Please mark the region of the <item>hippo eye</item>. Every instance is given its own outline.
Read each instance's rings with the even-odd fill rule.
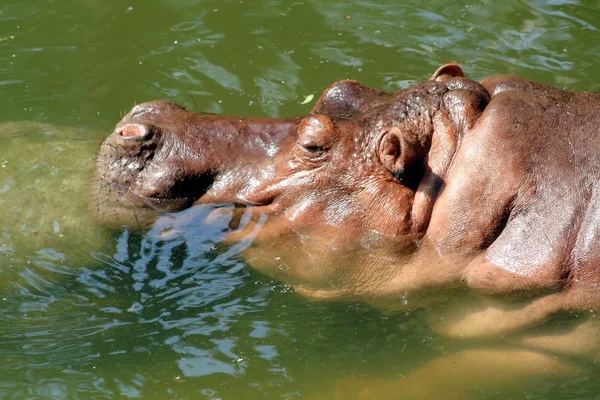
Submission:
[[[300,151],[299,156],[306,159],[306,158],[314,160],[319,160],[325,153],[328,149],[325,147],[318,145],[314,143],[309,142],[307,143],[298,143],[298,150]]]
[[[301,145],[303,149],[312,154],[316,154],[321,153],[324,151],[324,148],[320,146],[312,145]]]

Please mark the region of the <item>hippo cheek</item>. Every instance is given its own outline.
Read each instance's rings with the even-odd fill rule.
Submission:
[[[395,276],[399,265],[398,260],[409,257],[415,249],[415,239],[409,235],[398,238],[382,235],[376,232],[368,231],[355,232],[350,229],[341,228],[316,230],[304,234],[293,229],[286,219],[276,220],[266,219],[258,230],[247,232],[246,240],[248,245],[243,250],[244,259],[255,270],[272,278],[290,285],[297,293],[313,301],[360,301],[378,306],[382,304],[389,306],[391,302],[395,310],[403,307],[394,303],[401,301],[390,284],[390,277]]]
[[[320,286],[327,282],[333,283],[337,268],[333,261],[342,249],[337,239],[325,230],[319,231],[315,229],[310,232],[305,228],[299,232],[291,222],[284,218],[274,218],[271,216],[261,219],[254,217],[253,229],[249,226],[243,231],[238,232],[227,239],[247,244],[243,251],[245,260],[256,270],[273,278],[295,286],[314,285]]]
[[[236,245],[243,252],[244,258],[253,268],[269,276],[290,284],[299,290],[326,290],[328,294],[318,292],[318,296],[329,297],[348,296],[368,284],[362,266],[372,264],[379,254],[402,251],[409,253],[414,250],[415,241],[410,232],[410,210],[413,192],[396,184],[390,189],[383,183],[364,191],[333,190],[334,185],[325,185],[326,189],[317,191],[310,179],[296,179],[291,186],[288,178],[259,191],[271,202],[267,205],[239,209],[237,216],[231,216],[230,232],[225,240],[228,245]],[[399,245],[398,240],[411,237]],[[389,251],[385,243],[393,243]]]
[[[216,210],[207,218],[206,222],[210,223],[214,220],[221,220],[227,217],[230,231],[224,239],[223,244],[229,247],[234,247],[244,255],[244,259],[255,269],[272,277],[280,279],[286,282],[294,278],[287,273],[296,273],[298,265],[303,268],[314,263],[315,259],[327,253],[325,249],[331,242],[323,242],[323,231],[318,228],[322,225],[305,221],[293,221],[287,218],[284,212],[276,211],[270,206],[252,206],[250,207],[222,207]],[[315,241],[323,244],[317,251],[313,249]],[[299,262],[299,260],[308,261],[307,263]]]
[[[345,293],[344,298],[352,299],[357,287],[365,285],[363,266],[364,257],[376,256],[368,250],[378,241],[368,237],[373,232],[361,232],[360,228],[353,228],[352,225],[340,227],[317,222],[323,215],[318,215],[312,221],[305,219],[290,220],[284,212],[275,212],[267,206],[238,209],[238,215],[231,214],[230,232],[223,241],[228,245],[236,247],[243,255],[246,262],[255,270],[277,280],[287,283],[302,294],[307,291],[317,291],[322,299],[339,297],[336,293]],[[230,212],[222,209],[218,213],[223,214]]]

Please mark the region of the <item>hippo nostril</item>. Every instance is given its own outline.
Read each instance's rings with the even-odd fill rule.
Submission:
[[[118,136],[128,139],[143,138],[147,136],[150,130],[144,125],[138,124],[127,124],[118,128],[116,132]]]

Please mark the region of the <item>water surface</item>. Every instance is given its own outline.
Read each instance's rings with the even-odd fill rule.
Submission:
[[[573,90],[599,90],[598,74],[600,10],[594,3],[574,0],[487,1],[326,1],[318,0],[192,1],[57,1],[5,0],[0,10],[0,149],[0,214],[0,398],[138,398],[277,399],[304,398],[328,390],[341,378],[381,377],[393,379],[409,373],[417,365],[465,346],[436,337],[423,321],[425,310],[406,313],[381,312],[358,304],[317,304],[302,299],[286,286],[249,271],[237,256],[241,249],[219,247],[228,221],[202,222],[210,206],[163,218],[150,232],[106,232],[87,219],[85,201],[89,171],[101,140],[133,104],[162,97],[193,109],[233,115],[290,116],[308,112],[312,104],[301,104],[309,94],[317,95],[334,80],[352,78],[385,90],[396,90],[428,76],[441,64],[457,60],[470,77],[479,79],[494,73],[511,73]],[[528,388],[480,388],[478,399],[595,399],[600,390],[592,373],[572,379],[541,381]],[[161,232],[169,225],[178,229],[166,238]]]

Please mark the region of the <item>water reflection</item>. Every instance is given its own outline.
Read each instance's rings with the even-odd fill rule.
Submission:
[[[0,211],[0,398],[300,398],[329,387],[340,378],[363,379],[366,375],[393,378],[410,373],[417,364],[461,349],[461,344],[443,342],[424,325],[422,313],[381,313],[357,304],[313,304],[292,293],[286,286],[250,272],[237,257],[243,247],[222,249],[218,244],[229,228],[225,218],[206,225],[203,220],[211,209],[198,209],[165,218],[149,232],[105,232],[89,222],[86,216],[87,169],[104,134],[50,127],[1,126],[0,133]],[[241,115],[289,116],[305,113],[312,106],[299,104],[308,94],[318,94],[335,79],[352,78],[388,90],[404,87],[419,77],[424,78],[444,62],[461,61],[469,75],[480,78],[496,72],[513,73],[573,89],[598,89],[598,7],[581,1],[463,1],[449,6],[447,2],[347,1],[210,1],[180,0],[169,2],[48,2],[43,6],[27,0],[10,1],[0,9],[0,83],[3,120],[33,120],[110,129],[120,113],[134,103],[163,97],[199,110]],[[594,398],[600,389],[583,377],[562,388],[552,379],[528,391],[485,393],[486,398]]]
[[[4,299],[4,311],[16,322],[0,329],[5,346],[3,350],[5,377],[15,376],[11,390],[33,388],[38,395],[68,393],[61,385],[47,385],[39,374],[47,373],[50,365],[50,375],[61,375],[64,368],[77,373],[85,387],[97,375],[96,388],[108,393],[135,397],[149,386],[177,384],[187,378],[210,377],[199,385],[205,393],[217,393],[222,379],[214,376],[222,374],[238,377],[246,374],[258,358],[272,367],[274,381],[278,375],[286,380],[285,368],[279,367],[277,351],[271,342],[269,322],[262,320],[255,321],[252,316],[264,307],[271,288],[254,281],[249,282],[242,263],[234,258],[236,251],[215,253],[215,245],[228,229],[229,219],[213,220],[211,226],[201,223],[213,209],[198,207],[179,214],[163,217],[147,235],[125,232],[116,236],[114,253],[94,252],[93,257],[101,266],[74,268],[78,273],[62,277],[58,286],[44,281],[40,287],[37,276],[26,268],[22,275],[27,283]],[[145,366],[162,365],[159,379],[149,376]],[[63,255],[45,260],[59,264],[66,261]],[[167,364],[171,373],[166,377],[163,369]],[[75,386],[78,393],[85,388]],[[144,372],[135,372],[141,365]],[[249,332],[250,341],[243,332]]]

